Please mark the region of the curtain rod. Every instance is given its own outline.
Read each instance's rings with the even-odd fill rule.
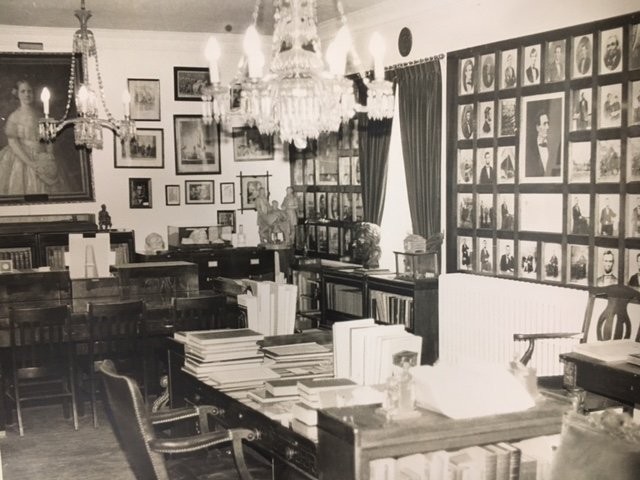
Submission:
[[[440,53],[440,54],[412,61],[393,65],[385,67],[385,71],[391,71],[400,68],[405,68],[411,66],[438,60],[445,58],[445,53]]]

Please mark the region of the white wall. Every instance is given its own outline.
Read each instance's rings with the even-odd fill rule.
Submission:
[[[104,148],[93,152],[92,157],[96,202],[12,206],[0,206],[0,215],[19,215],[65,213],[97,213],[101,204],[106,204],[112,218],[114,228],[134,229],[136,233],[136,249],[143,252],[145,236],[152,232],[159,232],[166,239],[167,226],[211,225],[216,223],[216,210],[240,209],[239,199],[234,205],[219,203],[219,182],[236,182],[236,200],[240,197],[238,174],[272,174],[269,180],[271,198],[281,201],[290,180],[289,163],[283,159],[282,146],[277,141],[275,161],[234,162],[230,135],[222,133],[221,175],[175,175],[173,114],[200,114],[200,102],[174,101],[173,66],[207,67],[203,52],[208,35],[170,32],[93,30],[98,48],[99,61],[108,106],[116,118],[122,118],[123,110],[120,98],[129,78],[148,78],[160,80],[161,104],[161,122],[136,122],[139,127],[164,128],[165,167],[161,169],[114,169],[113,137],[110,131],[104,130]],[[18,51],[17,41],[44,42],[44,52],[70,52],[74,29],[30,28],[0,25],[0,52]],[[223,51],[220,63],[221,80],[226,83],[234,77],[241,52],[241,35],[218,36]],[[184,205],[184,181],[188,180],[214,180],[216,193],[215,205]],[[150,177],[152,181],[152,209],[129,209],[128,181],[129,177]],[[248,211],[242,214],[237,210],[237,223],[244,225],[248,245],[257,244],[258,240],[255,211]],[[177,184],[181,186],[182,206],[165,207],[165,184]],[[271,44],[265,39],[263,46],[266,50]]]

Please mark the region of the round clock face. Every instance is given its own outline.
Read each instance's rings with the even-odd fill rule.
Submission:
[[[411,51],[412,47],[412,35],[411,31],[408,27],[404,27],[400,32],[398,39],[398,45],[399,53],[404,57],[408,55]]]

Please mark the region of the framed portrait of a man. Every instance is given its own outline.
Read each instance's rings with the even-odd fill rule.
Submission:
[[[547,242],[543,242],[542,247],[542,260],[543,268],[541,269],[542,275],[542,279],[546,281],[557,282],[561,281],[562,255],[562,249],[560,244]]]
[[[585,245],[579,245],[569,244],[568,246],[569,266],[567,274],[567,283],[581,285],[587,285],[588,281],[589,259],[589,247]]]
[[[597,287],[602,287],[612,285],[617,285],[619,281],[618,273],[619,269],[618,258],[618,248],[598,247],[595,250],[595,262],[596,266],[594,276],[594,285]]]
[[[482,228],[491,229],[495,228],[495,209],[493,203],[493,194],[477,194],[477,207],[476,211],[477,215],[476,222],[477,228]]]
[[[472,139],[475,132],[475,125],[474,104],[468,104],[459,106],[459,134],[458,138],[462,140],[465,139]]]
[[[515,88],[517,83],[518,53],[517,49],[513,49],[501,52],[501,66],[500,85],[500,89],[504,89]]]
[[[597,144],[596,163],[596,183],[602,183],[613,182],[618,183],[620,180],[620,165],[621,167],[620,146],[621,142],[618,138],[613,140],[598,140]]]
[[[458,166],[457,170],[458,176],[458,184],[472,184],[474,179],[473,164],[473,149],[458,149]]]
[[[518,270],[518,276],[521,278],[536,279],[538,275],[538,242],[534,241],[519,241]]]
[[[619,213],[620,209],[620,196],[616,194],[596,194],[596,216],[594,223],[598,221],[595,234],[600,236],[613,237],[618,235],[620,219]]]
[[[457,224],[459,228],[473,228],[474,220],[474,215],[473,198],[472,194],[462,193],[458,195],[458,222]]]
[[[630,26],[629,31],[629,70],[633,70],[640,69],[640,24],[635,24]]]
[[[460,61],[460,68],[461,72],[460,79],[460,95],[471,94],[475,92],[476,78],[475,58],[471,57],[470,58],[462,59]]]
[[[541,68],[540,70],[541,49],[541,45],[533,45],[524,48],[523,60],[524,64],[523,84],[526,86],[535,85],[539,85],[541,80]]]
[[[493,137],[494,133],[494,124],[495,112],[493,100],[488,102],[480,102],[478,105],[478,118],[477,122],[478,130],[478,138],[484,138]]]
[[[565,80],[566,71],[565,69],[566,57],[565,59],[566,51],[566,40],[558,40],[556,41],[551,41],[546,43],[546,76],[545,74],[546,83],[553,83]]]
[[[62,119],[65,113],[71,61],[75,62],[76,79],[82,77],[82,65],[79,57],[72,58],[70,53],[0,53],[0,83],[3,87],[0,92],[0,205],[94,201],[94,192],[90,154],[85,148],[75,148],[74,127],[69,126],[60,131],[53,142],[40,142],[38,121],[45,116],[41,96],[44,86],[50,91],[49,118]],[[67,117],[72,118],[78,115],[72,101]],[[25,151],[30,164],[25,163],[21,156]]]
[[[493,239],[489,238],[480,237],[478,240],[479,255],[478,253],[477,258],[478,263],[477,268],[478,271],[484,273],[492,273],[494,268],[494,246]]]
[[[638,289],[640,288],[640,249],[627,249],[626,252],[627,261],[626,262],[626,267],[625,284]]]
[[[569,198],[570,205],[569,206],[571,213],[567,217],[569,225],[568,226],[568,233],[575,235],[588,235],[591,230],[590,197],[588,194],[574,194],[567,198]]]
[[[242,175],[242,172],[239,176],[240,180],[241,204],[241,211],[251,209],[257,209],[257,202],[268,202],[269,194],[269,174],[261,175]]]
[[[598,111],[598,128],[615,128],[621,126],[622,106],[621,100],[622,96],[622,84],[613,84],[611,85],[603,85],[598,88],[599,104],[600,107]]]
[[[206,125],[203,121],[202,117],[197,115],[174,115],[175,157],[177,175],[221,174],[221,153],[219,124]]]
[[[605,74],[616,73],[622,71],[623,29],[620,27],[600,32],[600,67],[599,74]]]
[[[592,75],[593,61],[593,35],[591,34],[573,37],[572,42],[573,49],[572,70],[572,78],[580,78]]]
[[[629,100],[628,117],[628,125],[631,126],[636,125],[640,125],[640,79],[635,81],[629,82],[628,94]]]
[[[462,270],[471,271],[473,270],[474,260],[474,253],[473,238],[466,236],[457,236],[458,244],[458,268]]]
[[[592,121],[592,88],[585,88],[587,89],[571,90],[571,105],[572,109],[571,114],[571,120],[570,127],[571,131],[579,131],[591,129]]]
[[[512,231],[514,230],[515,222],[514,195],[511,194],[502,193],[498,195],[498,228],[501,230]]]
[[[492,185],[495,181],[494,153],[493,148],[489,147],[490,148],[480,148],[477,152],[477,172],[476,177],[478,185]]]
[[[151,178],[129,178],[129,198],[130,208],[152,208],[152,203]]]
[[[563,130],[564,120],[564,96],[562,92],[522,97],[521,111],[520,142],[520,181],[524,183],[529,182],[545,183],[562,181],[563,166],[562,149],[564,134]]]
[[[498,273],[501,275],[513,276],[515,272],[516,262],[514,248],[514,240],[498,239]]]
[[[495,89],[495,54],[487,54],[480,57],[479,86],[480,92],[490,91]]]
[[[628,194],[626,199],[627,217],[626,236],[633,238],[640,238],[640,194]]]
[[[627,182],[636,181],[640,181],[640,137],[631,137],[627,139]]]

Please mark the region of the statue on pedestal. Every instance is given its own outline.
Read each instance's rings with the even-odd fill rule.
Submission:
[[[298,210],[299,208],[298,199],[294,192],[292,187],[286,187],[286,194],[281,204],[282,208],[287,214],[288,221],[289,225],[290,235],[290,240],[289,244],[294,245],[296,231],[296,227],[298,219]]]
[[[255,200],[255,204],[257,212],[257,218],[258,230],[261,243],[269,247],[276,247],[289,246],[291,241],[291,232],[288,213],[278,207],[278,202],[274,200],[270,204],[265,194],[265,190],[261,187]]]
[[[111,219],[110,215],[106,209],[106,205],[102,203],[101,209],[98,215],[99,230],[107,230],[111,229],[112,225]]]

